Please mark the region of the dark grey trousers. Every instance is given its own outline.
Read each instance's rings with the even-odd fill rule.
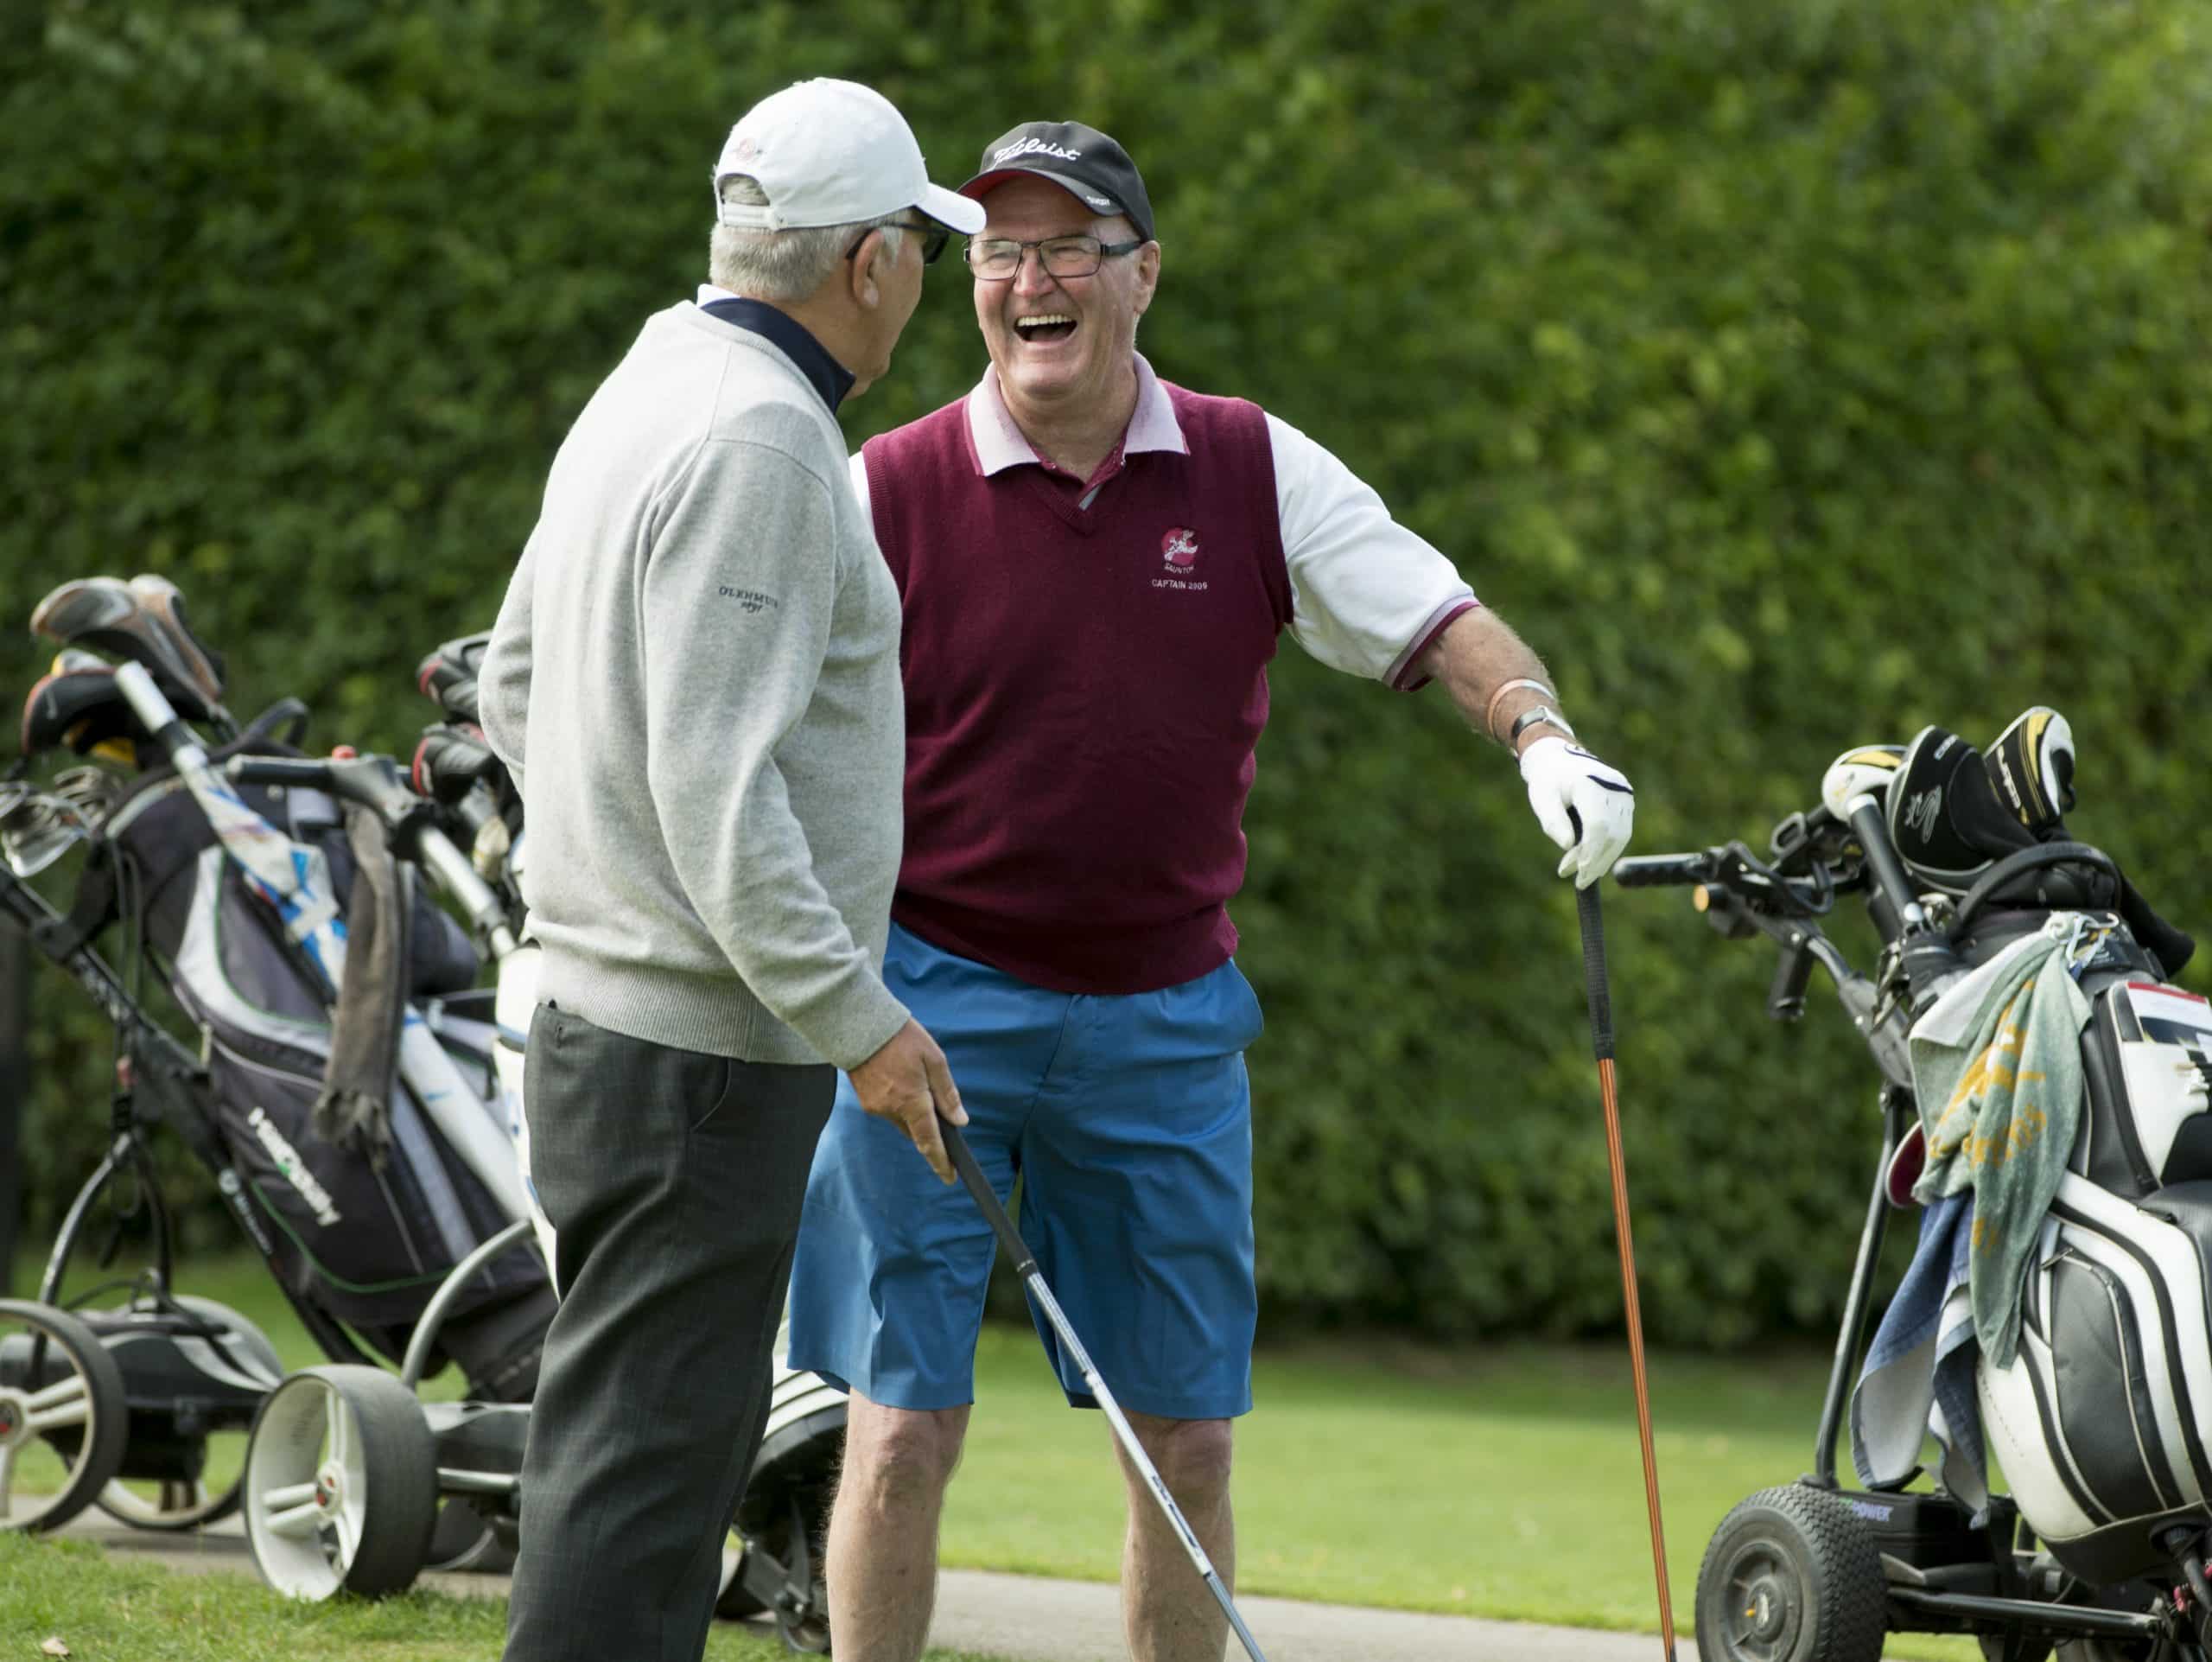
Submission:
[[[834,1095],[835,1069],[747,1063],[661,1046],[607,1031],[550,1004],[540,1005],[531,1029],[524,1083],[534,1185],[555,1229],[561,1304],[550,1329],[531,1417],[519,1500],[519,1546],[510,1609],[505,1662],[698,1662],[712,1619],[721,1545],[761,1436],[778,1328],[809,1166]]]

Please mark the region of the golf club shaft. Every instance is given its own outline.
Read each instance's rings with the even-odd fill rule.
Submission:
[[[1077,1366],[1090,1392],[1109,1421],[1126,1456],[1143,1478],[1251,1662],[1266,1662],[1263,1654],[1238,1613],[1224,1582],[1044,1280],[1037,1264],[957,1127],[940,1119],[939,1130],[955,1168],[1012,1260],[1019,1277]]]
[[[1617,1100],[1612,1028],[1599,896],[1595,883],[1577,890],[1589,1009],[1604,1110],[1616,1226],[1664,1654],[1668,1662],[1675,1659],[1674,1632],[1632,1241],[1624,1150]]]

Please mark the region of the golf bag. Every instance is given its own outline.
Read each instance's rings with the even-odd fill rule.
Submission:
[[[2021,1514],[2063,1569],[2093,1583],[2116,1582],[2171,1562],[2164,1537],[2180,1524],[2202,1530],[2212,1482],[2212,1128],[2206,1092],[2212,1066],[2212,1003],[2163,983],[2164,971],[2185,962],[2194,944],[2150,910],[2108,856],[2067,841],[2056,813],[2070,796],[2073,755],[2063,716],[2031,710],[1984,756],[1952,734],[1930,727],[1904,753],[1887,794],[1888,823],[1912,877],[1932,891],[1979,898],[1982,924],[1958,943],[1962,967],[1988,959],[2061,910],[2073,914],[2096,944],[2071,965],[2092,1014],[2080,1037],[2083,1080],[2075,1143],[2036,1244],[2023,1297],[2020,1347],[2005,1368],[1979,1354],[1974,1383],[1984,1442],[2005,1474]],[[2011,856],[2024,867],[2010,882],[1996,866]]]
[[[2176,1524],[2201,1524],[2212,1494],[2212,1123],[2204,1091],[2212,1054],[2212,1003],[2140,975],[2123,975],[2094,995],[2093,1017],[2082,1039],[2088,1091],[2081,1127],[2028,1281],[2018,1353],[2005,1370],[1980,1363],[1976,1378],[1986,1442],[2006,1474],[2022,1513],[2063,1568],[2099,1583],[2146,1572],[2171,1557],[2158,1541]]]
[[[404,1083],[395,1078],[389,1103],[390,1147],[375,1156],[317,1134],[315,1110],[332,1056],[333,1029],[322,982],[219,840],[182,780],[164,768],[142,776],[109,811],[73,920],[81,927],[106,907],[136,933],[166,973],[171,992],[204,1031],[211,1112],[233,1171],[265,1226],[257,1240],[290,1296],[334,1317],[371,1348],[397,1363],[416,1321],[454,1264],[510,1220],[479,1178],[450,1149]],[[440,1326],[431,1367],[448,1357],[461,1366],[477,1400],[527,1401],[554,1302],[543,1269],[529,1248],[518,1245],[471,1278]],[[396,869],[406,924],[399,987],[486,1101],[497,1101],[489,994],[469,994],[478,962],[467,936],[419,888],[404,862]],[[238,786],[244,802],[302,848],[321,851],[341,915],[353,888],[355,863],[336,800],[317,791]],[[284,747],[260,742],[255,752],[283,755]]]

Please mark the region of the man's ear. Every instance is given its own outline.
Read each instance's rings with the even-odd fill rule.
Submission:
[[[852,299],[863,309],[873,309],[881,298],[880,269],[887,254],[887,239],[880,227],[868,232],[848,264],[848,281]]]
[[[1136,286],[1135,296],[1135,309],[1137,315],[1142,315],[1147,309],[1155,292],[1160,272],[1161,246],[1155,241],[1150,241],[1136,252]]]

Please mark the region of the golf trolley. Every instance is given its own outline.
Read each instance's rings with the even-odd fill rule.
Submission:
[[[1713,1532],[1698,1577],[1694,1631],[1706,1662],[1874,1662],[1888,1630],[1971,1634],[1993,1660],[2077,1662],[2176,1662],[2212,1655],[2212,1601],[2203,1557],[2212,1524],[2212,1340],[2205,1314],[2212,1284],[2212,1143],[2182,1126],[2203,1111],[2202,1093],[2164,1111],[2120,1087],[2115,1053],[2093,1052],[2107,1022],[2119,1046],[2169,1039],[2202,1061],[2212,1028],[2212,1005],[2195,1034],[2120,1029],[2132,999],[2191,997],[2158,986],[2190,946],[2145,907],[2107,855],[2066,837],[2050,798],[2071,806],[2071,739],[2055,711],[2029,711],[1985,757],[1937,728],[1907,747],[1863,747],[1829,768],[1819,806],[1780,821],[1764,859],[1738,842],[1695,853],[1625,858],[1614,869],[1622,886],[1689,885],[1706,921],[1731,940],[1764,935],[1781,948],[1766,1010],[1777,1021],[1800,1018],[1813,968],[1824,969],[1878,1071],[1882,1143],[1808,1474],[1738,1504]],[[1866,1350],[1876,1268],[1889,1211],[1909,1205],[1923,1134],[1907,1037],[1950,986],[2045,927],[2055,914],[2089,913],[2102,946],[2073,971],[2099,1014],[2083,1037],[2088,1085],[2079,1136],[2031,1260],[2019,1358],[2005,1369],[1971,1352],[1981,1423],[2012,1487],[1979,1507],[1954,1484],[1914,1487],[1920,1468],[1848,1489],[1834,1477],[1854,1371]],[[1882,944],[1872,977],[1855,970],[1821,927],[1840,895],[1862,895]],[[1905,1439],[1916,1449],[1925,1427],[1916,1417]]]
[[[171,1105],[165,1114],[221,1173],[231,1172],[194,1095],[200,1084],[197,1062],[144,1016],[106,964],[82,946],[61,960],[115,1021],[121,1041],[108,1154],[68,1209],[34,1301],[0,1301],[0,1529],[54,1530],[91,1505],[137,1528],[182,1531],[230,1516],[240,1501],[237,1481],[212,1491],[206,1480],[210,1440],[245,1432],[263,1396],[284,1372],[268,1338],[243,1315],[208,1300],[172,1295],[168,1219],[147,1150],[145,1093]],[[94,1289],[80,1304],[128,1285],[132,1296],[113,1310],[63,1309],[57,1302],[67,1266],[98,1200],[120,1183],[136,1186],[124,1216],[143,1207],[152,1215],[156,1264],[137,1284],[111,1283]],[[0,911],[29,932],[62,922],[15,869],[0,870]],[[10,866],[29,865],[12,847]],[[236,1185],[223,1189],[235,1207]]]
[[[63,745],[122,767],[79,767],[43,790],[16,778],[0,789],[1,905],[115,1023],[118,1059],[109,1153],[67,1212],[35,1301],[0,1304],[0,1525],[52,1530],[92,1503],[143,1527],[187,1529],[244,1507],[257,1562],[271,1583],[302,1597],[403,1588],[428,1560],[452,1568],[482,1560],[513,1534],[497,1498],[512,1491],[551,1294],[532,1251],[512,1144],[494,1113],[489,996],[469,992],[477,961],[465,933],[400,876],[390,1016],[400,1025],[385,1157],[374,1160],[317,1135],[315,1106],[333,1051],[332,1004],[345,978],[346,895],[359,873],[336,803],[366,798],[400,836],[429,816],[385,763],[369,762],[305,793],[286,765],[321,770],[289,749],[305,710],[290,700],[243,729],[222,709],[219,661],[189,634],[174,586],[145,577],[67,583],[40,604],[33,626],[65,648],[25,704],[24,761]],[[234,1311],[172,1293],[171,1231],[146,1140],[157,1123],[181,1135],[331,1365],[287,1378],[269,1340]],[[119,1311],[62,1310],[55,1302],[97,1203],[150,1213],[155,1261]],[[150,1016],[135,992],[137,965],[154,962],[200,1034],[196,1055]],[[67,913],[48,903],[29,881],[78,844],[89,850]],[[448,1358],[461,1364],[476,1401],[422,1405],[411,1387]],[[473,881],[466,861],[426,822],[400,854]],[[210,1488],[208,1442],[229,1433],[247,1437],[237,1476]],[[133,974],[118,975],[92,943],[118,925]],[[402,1365],[397,1379],[372,1361],[371,1350]],[[159,1485],[151,1500],[126,1486],[134,1479]],[[129,660],[111,666],[86,645]]]
[[[54,1529],[92,1503],[147,1527],[191,1528],[244,1506],[255,1561],[272,1585],[302,1598],[399,1590],[423,1568],[505,1568],[518,1539],[526,1414],[554,1294],[531,1233],[551,1239],[528,1189],[520,1086],[538,949],[521,936],[519,806],[490,835],[480,807],[505,776],[478,735],[451,729],[489,768],[454,792],[454,757],[435,775],[418,752],[410,785],[387,758],[299,755],[305,708],[289,699],[242,729],[221,705],[221,661],[184,627],[181,597],[162,578],[70,583],[41,602],[33,626],[64,649],[25,704],[23,762],[63,746],[95,761],[39,787],[16,778],[0,786],[0,907],[92,996],[118,1031],[118,1082],[110,1153],[70,1208],[35,1301],[0,1303],[0,1526]],[[815,1376],[778,1368],[766,1433],[721,1570],[721,1614],[771,1614],[792,1649],[827,1651],[827,1616],[815,1541],[845,1421],[842,1397]],[[181,1135],[330,1364],[286,1377],[269,1340],[236,1312],[171,1293],[169,1229],[145,1138],[157,1123]],[[388,1008],[397,1059],[381,1138],[325,1135],[321,1096],[339,1073],[337,1031],[350,947],[367,949],[360,880],[381,854],[397,884],[383,933],[404,943]],[[98,1201],[121,1194],[152,1213],[156,1260],[122,1311],[70,1311],[54,1303]],[[155,1021],[92,943],[119,922],[134,965],[152,960],[200,1032],[196,1055]],[[80,844],[90,851],[66,912],[49,903],[28,880]],[[208,1493],[207,1441],[218,1433],[247,1437],[239,1475]],[[497,988],[476,989],[480,960],[466,933],[413,882],[419,873],[464,917],[498,971]],[[450,1358],[467,1374],[469,1400],[423,1403],[416,1387]],[[423,690],[472,700],[481,636],[465,642],[470,689]],[[123,1486],[162,1484],[152,1501]]]

